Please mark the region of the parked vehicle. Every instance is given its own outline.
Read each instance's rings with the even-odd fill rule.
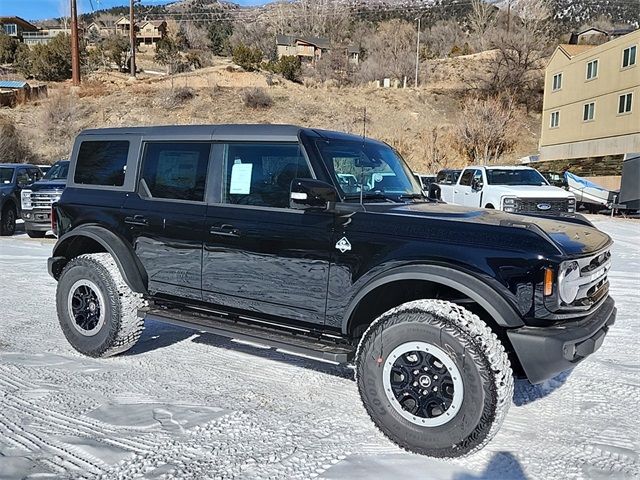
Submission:
[[[618,193],[610,191],[586,179],[566,171],[564,175],[568,185],[568,190],[575,196],[579,206],[583,206],[588,209],[591,213],[597,213],[600,209],[609,208],[614,203]]]
[[[630,212],[636,212],[640,210],[640,181],[637,180],[640,178],[640,153],[631,153],[624,156],[620,192],[617,202],[619,205],[624,206],[625,211]]]
[[[10,236],[14,234],[16,227],[16,220],[20,217],[21,211],[20,193],[22,189],[27,187],[42,177],[40,169],[36,166],[28,164],[0,164],[0,236]]]
[[[357,385],[365,408],[376,426],[391,440],[412,452],[439,457],[456,457],[481,449],[497,432],[512,401],[514,376],[538,383],[574,366],[599,348],[616,315],[614,301],[608,296],[611,239],[579,215],[562,221],[430,202],[400,156],[385,143],[342,133],[280,125],[220,125],[105,129],[82,131],[73,146],[67,187],[53,209],[59,239],[48,262],[49,273],[58,281],[56,299],[59,324],[74,349],[93,357],[105,357],[129,350],[140,338],[145,320],[166,322],[255,342],[314,358],[355,365]],[[357,186],[340,179],[349,173],[360,179]]]
[[[48,170],[43,179],[34,183],[28,188],[23,189],[21,194],[22,217],[25,222],[25,229],[27,234],[33,238],[43,238],[51,228],[51,207],[60,197],[65,187],[69,166],[69,160],[61,160],[56,163]]]
[[[507,212],[529,214],[548,214],[575,213],[576,201],[574,195],[560,188],[549,185],[546,179],[535,169],[522,166],[472,166],[464,169],[455,184],[446,183],[440,184],[441,198],[444,202],[471,207],[481,207],[506,211]]]
[[[436,182],[436,175],[432,175],[420,174],[415,173],[414,175],[416,179],[422,187],[423,191],[429,191],[429,187],[431,184]]]

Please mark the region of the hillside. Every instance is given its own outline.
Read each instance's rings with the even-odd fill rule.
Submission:
[[[461,97],[452,78],[474,65],[460,62],[448,66],[446,62],[437,67],[441,80],[424,89],[384,89],[372,87],[318,87],[296,84],[262,73],[237,71],[229,60],[220,60],[216,66],[170,77],[143,77],[132,83],[125,74],[111,73],[94,74],[84,80],[83,86],[73,94],[68,83],[50,84],[49,99],[0,111],[0,115],[15,123],[42,162],[50,162],[68,155],[74,137],[81,129],[91,127],[166,124],[225,123],[291,123],[305,126],[341,130],[360,134],[363,130],[363,116],[366,107],[367,135],[387,141],[402,153],[416,171],[427,172],[443,166],[459,165],[458,157],[451,151],[445,128],[455,122],[461,108]],[[539,116],[520,113],[513,127],[518,131],[519,143],[506,160],[513,161],[520,156],[536,151],[539,132]],[[244,105],[242,95],[247,87],[262,87],[273,100],[273,107],[264,109],[254,109]],[[430,161],[436,149],[446,155],[446,159],[436,165]]]

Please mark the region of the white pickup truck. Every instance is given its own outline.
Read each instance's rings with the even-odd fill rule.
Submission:
[[[473,207],[482,207],[502,210],[507,212],[520,213],[555,214],[565,212],[571,213],[575,212],[576,202],[574,195],[563,189],[551,186],[543,176],[535,169],[523,166],[472,166],[464,169],[455,183],[437,182],[440,189],[440,197],[444,202]]]

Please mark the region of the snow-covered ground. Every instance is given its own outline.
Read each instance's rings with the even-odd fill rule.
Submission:
[[[0,239],[0,478],[110,478],[331,479],[524,479],[639,478],[640,382],[640,221],[593,217],[596,224],[616,239],[610,289],[618,304],[618,319],[600,350],[573,371],[537,387],[518,381],[513,404],[500,433],[482,452],[457,461],[440,461],[404,453],[379,434],[363,411],[349,370],[231,341],[216,336],[154,323],[148,325],[139,344],[127,354],[100,361],[78,355],[66,342],[57,323],[54,300],[55,282],[46,274],[46,261],[54,240],[30,240],[23,234]]]

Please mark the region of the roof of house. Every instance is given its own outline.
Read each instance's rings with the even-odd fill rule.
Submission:
[[[349,54],[353,54],[360,53],[360,48],[356,46],[349,46],[347,47],[347,51]]]
[[[7,17],[0,17],[0,24],[6,24],[13,23],[17,24],[21,26],[23,30],[32,31],[37,31],[38,27],[25,20],[20,17],[15,16],[11,17],[5,16]]]
[[[595,47],[595,45],[575,44],[561,44],[557,47],[569,58],[571,58]]]
[[[150,24],[157,28],[167,23],[163,20],[146,20],[148,21],[143,21],[138,24],[141,27],[145,26],[146,24]]]
[[[25,88],[29,86],[27,82],[23,81],[22,81],[0,80],[0,88],[16,89],[20,89]]]
[[[319,48],[330,48],[330,44],[329,40],[324,38],[318,37],[304,37],[300,36],[280,35],[276,35],[276,41],[278,45],[294,46],[298,41],[306,43],[311,44]]]

